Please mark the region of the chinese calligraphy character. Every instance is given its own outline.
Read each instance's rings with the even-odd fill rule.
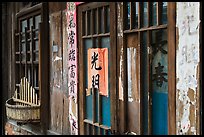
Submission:
[[[74,86],[76,85],[75,81],[72,80],[70,83],[69,89],[70,87],[70,93],[74,93]]]
[[[98,52],[97,55],[94,51],[94,55],[92,57],[92,62],[91,60],[92,67],[91,68],[92,70],[94,65],[96,70],[101,70],[102,68],[100,65],[97,69],[96,64],[97,59],[98,61]]]
[[[68,69],[71,69],[70,77],[73,78],[75,77],[74,67],[75,69],[76,67],[77,66],[72,64]]]
[[[67,10],[70,11],[72,11],[72,13],[75,9],[75,3],[73,2],[69,2],[67,6]]]
[[[163,81],[167,82],[167,79],[163,76],[168,74],[166,73],[162,73],[163,71],[164,66],[161,66],[160,62],[159,64],[158,62],[158,67],[155,67],[156,71],[156,74],[153,74],[153,79],[151,80],[155,81],[156,79],[156,85],[160,87],[162,86],[163,82]]]
[[[68,28],[70,29],[75,27],[76,25],[73,21],[74,17],[73,13],[70,13],[70,18]]]
[[[70,34],[69,32],[69,45],[70,43],[72,48],[72,44],[73,45],[75,41],[74,40],[74,35],[75,35],[74,31],[71,30]]]
[[[155,43],[151,45],[156,47],[154,49],[153,47],[153,52],[154,56],[158,51],[161,51],[163,54],[167,54],[167,51],[162,48],[167,42],[167,40],[162,40],[162,32],[158,31],[157,33],[156,31],[156,43]]]
[[[75,50],[73,49],[71,49],[69,53],[69,60],[74,61],[75,61],[75,57],[76,59],[75,54]]]
[[[99,81],[100,75],[98,74],[97,73],[95,77],[93,74],[92,79],[92,87],[98,86],[97,87],[99,90]]]

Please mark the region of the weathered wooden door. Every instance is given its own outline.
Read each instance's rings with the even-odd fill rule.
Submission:
[[[168,134],[168,125],[173,123],[175,121],[167,121],[170,119],[174,119],[174,111],[172,106],[174,106],[173,93],[175,89],[174,84],[175,73],[174,68],[174,46],[170,46],[175,44],[174,37],[175,37],[174,30],[174,21],[172,17],[174,11],[173,6],[168,6],[167,2],[122,2],[117,4],[117,44],[119,50],[117,55],[119,60],[118,66],[120,70],[118,71],[119,83],[119,113],[120,111],[119,132],[122,134]],[[167,119],[170,113],[173,114],[171,118]],[[172,100],[171,104],[167,104],[169,100]],[[168,96],[169,92],[172,96]],[[171,108],[172,112],[168,112]],[[168,14],[166,13],[168,8]],[[170,68],[169,64],[172,65]]]
[[[114,102],[116,101],[115,97],[116,67],[116,56],[116,49],[114,36],[115,28],[113,24],[115,19],[114,10],[115,7],[113,3],[102,2],[100,3],[92,2],[94,3],[85,3],[78,6],[78,15],[79,51],[79,89],[80,89],[79,96],[79,110],[80,134],[93,134],[106,135],[110,134],[114,129],[114,114],[116,113],[114,107],[115,107]]]

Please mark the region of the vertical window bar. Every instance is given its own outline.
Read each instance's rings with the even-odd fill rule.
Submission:
[[[131,9],[130,2],[127,2],[127,10],[125,11],[127,11],[126,15],[127,13],[127,18],[124,19],[127,19],[127,29],[130,29],[130,24],[131,20],[130,22],[131,16]]]
[[[131,27],[129,28],[134,29],[136,25],[136,7],[135,2],[131,2]]]
[[[138,28],[138,22],[139,8],[139,2],[135,2],[135,26],[133,27]]]
[[[92,133],[89,131],[91,131],[90,124],[89,123],[85,123],[86,127],[86,134],[89,135]]]
[[[98,122],[100,126],[102,122],[102,101],[100,93],[98,93],[98,113],[99,121]]]
[[[88,15],[86,14],[88,14],[86,10],[85,15],[85,25],[86,23],[85,32],[86,37],[88,34]]]
[[[82,36],[86,35],[85,31],[86,33],[86,13],[84,12],[82,12]]]
[[[133,2],[129,2],[130,4],[130,30],[134,29],[133,28]]]
[[[141,11],[142,7],[142,3],[140,2],[138,2],[138,14],[139,12],[138,17],[138,28],[141,28],[142,21],[141,16],[142,18],[142,12]]]
[[[104,135],[108,135],[108,130],[106,129],[104,129]]]
[[[92,23],[91,19],[92,21],[91,16],[91,10],[88,10],[87,13],[87,35],[90,35],[91,33],[92,24],[90,23]]]
[[[148,134],[146,135],[150,134],[148,132],[150,128],[151,130],[151,121],[150,123],[151,117],[151,112],[150,108],[151,110],[150,100],[148,98],[148,94],[150,97],[149,97],[151,100],[150,88],[151,83],[150,85],[151,80],[150,77],[149,77],[151,73],[150,70],[151,72],[151,65],[150,67],[151,60],[150,62],[151,52],[151,31],[147,31],[147,50],[148,50],[147,54],[148,52],[147,57],[147,73],[148,71],[147,78],[147,91],[145,92],[147,92],[146,96],[147,94],[146,98],[147,108],[146,112],[147,116],[146,118],[147,120],[146,122],[148,123],[144,123],[144,134]]]
[[[85,109],[82,109],[83,113],[82,114],[82,118],[87,118],[86,117],[86,92],[81,93],[83,94],[82,99],[83,103],[82,101],[83,106],[81,106]],[[83,122],[84,126],[84,129],[82,126],[84,133],[85,131],[85,135],[88,135],[88,130],[89,132],[88,126],[86,122]],[[85,45],[85,42],[83,38],[82,41],[83,45]],[[83,120],[84,120],[85,119],[83,119]]]
[[[151,4],[151,15],[150,18],[151,16],[151,21],[150,21],[152,26],[156,26],[157,24],[157,2],[151,2],[150,6]]]
[[[148,32],[149,42],[148,40],[149,44],[149,46],[148,44],[150,51],[150,55],[148,57],[149,64],[148,69],[149,74],[148,75],[148,87],[149,85],[148,91],[149,95],[148,106],[148,133],[146,134],[151,134],[152,124],[152,88],[151,79],[152,69],[151,65],[152,59],[152,49],[151,45],[152,41],[152,31],[148,31],[149,33]]]
[[[161,9],[162,13],[160,14],[162,14],[161,19],[162,17],[161,22],[163,24],[167,24],[168,19],[167,16],[167,4],[169,3],[165,2],[162,2],[161,5],[162,11]]]
[[[147,24],[148,22],[147,26],[149,27],[151,25],[150,14],[150,9],[151,5],[150,7],[150,2],[147,2]]]
[[[94,10],[92,10],[94,9],[90,10],[91,14],[90,16],[91,16],[90,20],[91,18],[91,26],[90,24],[91,33],[89,34],[93,35],[94,33],[94,24],[95,26],[94,21]]]
[[[94,124],[96,121],[96,105],[95,107],[96,103],[96,99],[95,96],[96,90],[93,86],[92,88],[92,98],[93,104],[91,105],[93,105],[92,109],[92,113],[93,119],[92,118]],[[92,129],[93,127],[92,131],[93,129],[93,134],[95,134],[95,129],[93,124]]]
[[[98,7],[97,9],[97,14],[96,12],[97,16],[97,34],[101,33],[100,32],[100,17],[99,19],[100,15],[100,12]]]
[[[129,30],[130,28],[130,2],[124,2],[123,5],[123,18],[124,26],[124,30]]]
[[[161,23],[161,5],[162,7],[161,2],[157,2],[157,25],[160,25]]]
[[[16,65],[16,60],[20,61],[19,56],[20,56],[20,54],[16,55],[16,52],[19,52],[19,48],[18,50],[19,45],[18,40],[19,36],[15,35],[17,34],[17,30],[15,30],[14,34],[15,32],[14,42],[15,40],[15,46],[16,44],[15,49],[15,72],[19,72],[19,65]],[[15,76],[15,87],[16,85],[19,80],[18,81],[19,75],[19,73],[16,73]],[[18,57],[16,57],[17,55]]]
[[[27,44],[28,46],[27,41],[27,32],[28,28],[26,26],[25,28],[25,53],[24,51],[25,57],[25,76],[27,79]]]
[[[93,30],[93,34],[97,34],[97,9],[93,9],[92,12],[92,16],[93,22],[92,20],[93,28],[92,26]]]
[[[34,26],[31,26],[31,64],[32,68],[31,73],[32,73],[31,78],[31,84],[33,87],[34,79],[34,68],[32,67],[34,67],[33,63],[34,59],[34,52],[33,54],[34,46],[34,30],[33,32]]]
[[[84,135],[87,135],[87,126],[86,122],[82,122],[84,123],[84,128],[83,126],[84,131]]]
[[[103,25],[104,25],[103,29],[103,33],[106,33],[107,23],[107,11],[103,5]]]
[[[20,30],[19,35],[19,46],[20,58],[19,56],[20,60],[19,58],[20,62],[20,65],[19,63],[20,67],[20,78],[23,76],[23,63],[22,65],[23,57],[21,49],[22,51],[22,43],[21,38],[22,40],[22,34]],[[20,80],[21,79],[19,79],[19,80]],[[19,82],[20,84],[20,81]]]
[[[101,129],[102,128],[98,127],[98,135],[101,135],[102,134]]]
[[[147,8],[147,2],[143,2],[142,5],[142,27],[147,27],[148,26],[148,22],[147,11],[148,13]]]
[[[98,32],[103,33],[104,33],[104,15],[103,8],[101,6],[99,9],[99,20],[100,18],[99,25],[100,23],[99,28],[100,26],[100,31]]]
[[[106,27],[105,31],[106,33],[110,32],[110,8],[111,7],[107,6],[105,8],[106,13],[105,11],[106,19]]]
[[[100,17],[101,15],[101,23],[103,23],[99,26],[101,26],[101,33],[102,33],[106,32],[104,30],[104,24],[105,26],[104,21],[104,7],[99,8],[101,9],[100,12],[101,10],[100,14],[101,13]]]
[[[19,56],[20,65],[21,67],[22,60],[22,56],[21,53],[22,55],[21,51],[22,49],[21,48],[22,44],[21,39],[22,35],[20,31],[19,33],[19,37],[18,42],[19,53],[20,51]]]

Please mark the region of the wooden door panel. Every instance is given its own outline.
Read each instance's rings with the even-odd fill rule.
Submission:
[[[79,6],[78,14],[79,16],[78,20],[80,21],[79,28],[82,31],[79,35],[79,48],[82,55],[79,55],[79,59],[83,65],[80,68],[80,84],[79,82],[81,96],[79,96],[79,100],[80,104],[79,109],[84,110],[80,118],[80,122],[82,129],[80,129],[81,134],[98,134],[102,135],[111,134],[111,128],[113,124],[111,119],[113,116],[111,112],[111,104],[116,100],[111,99],[113,94],[112,90],[115,86],[111,83],[115,73],[111,73],[116,62],[112,62],[112,55],[115,54],[114,47],[113,41],[112,39],[114,30],[111,32],[110,26],[115,23],[111,23],[110,15],[113,11],[109,3],[86,3]],[[101,81],[98,79],[97,81],[94,73],[99,73],[98,76],[105,80]],[[100,64],[106,64],[100,68]],[[98,53],[104,51],[103,55]],[[98,85],[105,85],[104,88]],[[104,69],[103,74],[100,69]],[[97,61],[96,65],[93,64]],[[104,83],[98,83],[102,81]]]

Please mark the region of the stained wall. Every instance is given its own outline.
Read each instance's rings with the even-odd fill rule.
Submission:
[[[177,31],[176,64],[176,134],[181,135],[185,134],[192,135],[199,134],[199,125],[200,111],[199,107],[200,91],[200,46],[199,40],[200,36],[199,32],[200,24],[200,2],[177,2],[176,7],[176,25]]]

